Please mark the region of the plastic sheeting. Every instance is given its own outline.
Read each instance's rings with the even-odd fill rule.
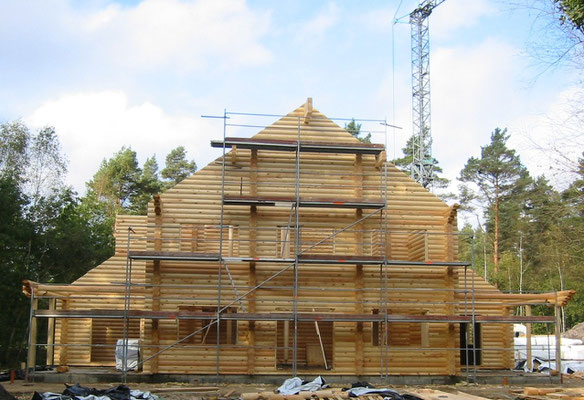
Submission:
[[[386,388],[380,388],[360,387],[356,387],[348,390],[349,396],[352,397],[358,397],[362,395],[369,394],[373,393],[378,394],[385,398],[397,399],[401,399],[401,395],[397,392],[393,390]]]
[[[556,338],[552,335],[533,335],[531,339],[532,357],[546,360],[555,358],[556,346]],[[584,345],[581,340],[577,339],[561,338],[560,344],[561,346],[561,355],[562,359],[571,360],[584,360]],[[524,360],[527,356],[527,336],[519,336],[514,338],[515,360]]]
[[[102,390],[80,386],[79,384],[74,384],[76,385],[66,387],[62,394],[54,393],[50,392],[40,393],[35,392],[31,400],[160,400],[157,396],[149,392],[145,392],[138,390],[132,390],[126,386],[122,385],[108,389]]]
[[[283,395],[290,395],[299,393],[301,391],[308,391],[312,392],[328,387],[328,386],[322,377],[319,376],[312,381],[305,384],[300,378],[296,377],[285,380],[283,384],[278,388],[278,392]]]
[[[131,370],[137,370],[139,361],[139,339],[127,339],[127,354],[126,371]],[[124,348],[125,339],[118,339],[115,350],[116,370],[123,370]]]
[[[537,358],[533,358],[532,364],[534,369],[530,370],[527,366],[526,360],[518,360],[514,369],[517,370],[522,370],[526,372],[538,372],[547,373],[550,369],[555,371],[556,367],[556,361],[548,361]],[[562,373],[567,374],[572,374],[576,372],[584,372],[584,360],[561,360]]]

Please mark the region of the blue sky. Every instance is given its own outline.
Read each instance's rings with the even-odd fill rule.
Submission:
[[[404,129],[388,132],[389,157],[398,156],[411,131],[410,27],[407,23],[392,24],[393,16],[409,14],[418,1],[258,1],[101,0],[5,0],[0,3],[0,122],[21,119],[33,128],[49,125],[55,126],[70,164],[68,181],[81,193],[104,157],[109,157],[125,144],[138,152],[141,161],[155,153],[162,168],[167,151],[182,144],[201,167],[220,154],[209,147],[209,140],[222,137],[222,124],[199,118],[203,114],[219,114],[226,110],[286,114],[312,96],[315,107],[328,116],[387,119]],[[565,116],[567,99],[574,93],[576,78],[568,69],[545,70],[530,54],[537,42],[547,35],[535,13],[495,0],[447,0],[435,10],[430,19],[433,151],[449,178],[455,178],[469,156],[478,154],[495,127],[509,127],[511,143],[534,174],[546,173],[560,186],[568,181],[565,175],[549,168],[555,162],[536,150],[537,146],[564,146],[561,129],[552,128],[549,122]],[[582,150],[576,145],[565,149],[573,159]],[[374,138],[383,143],[381,133]]]

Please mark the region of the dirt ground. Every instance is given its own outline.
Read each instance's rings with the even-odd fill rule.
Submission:
[[[224,398],[237,399],[241,393],[272,391],[276,389],[277,385],[248,384],[236,384],[202,385],[198,386],[190,384],[169,382],[161,384],[143,384],[131,383],[127,385],[131,388],[146,391],[152,391],[164,400],[200,400],[204,399],[213,400]],[[522,400],[520,396],[525,386],[483,385],[461,383],[456,385],[416,386],[388,386],[400,393],[407,392],[411,390],[426,388],[451,393],[463,392],[471,395],[484,397],[488,399],[507,400]],[[1,382],[5,389],[20,400],[30,400],[34,392],[50,392],[61,393],[65,388],[64,384],[58,383],[30,383],[18,380],[13,383]],[[551,388],[560,388],[567,393],[573,392],[578,393],[584,393],[584,378],[566,378],[563,384],[559,385],[548,384],[542,387]],[[119,381],[105,384],[91,384],[87,386],[103,389],[120,385]],[[533,399],[546,400],[545,395]],[[547,397],[547,399],[558,399],[558,397]],[[342,385],[331,385],[335,387],[342,387]],[[347,383],[346,387],[350,387],[350,383]]]

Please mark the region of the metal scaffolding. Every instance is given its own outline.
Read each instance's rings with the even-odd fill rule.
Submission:
[[[292,352],[290,374],[298,375],[299,323],[315,323],[327,371],[327,360],[318,327],[319,322],[348,322],[380,324],[383,328],[379,347],[380,355],[379,375],[389,380],[391,375],[390,355],[398,351],[443,352],[466,353],[466,360],[476,360],[480,347],[473,346],[440,348],[412,347],[405,349],[389,346],[389,322],[466,324],[473,333],[477,323],[555,323],[554,317],[536,316],[495,316],[477,315],[476,308],[486,302],[480,298],[481,291],[475,287],[475,274],[468,271],[474,261],[430,261],[426,258],[418,260],[397,260],[390,257],[389,236],[415,237],[423,248],[432,235],[443,235],[448,240],[455,240],[461,234],[420,231],[400,231],[390,229],[388,209],[388,166],[385,160],[379,175],[379,197],[375,199],[303,198],[301,158],[303,153],[379,154],[386,148],[382,145],[366,144],[333,144],[306,142],[301,137],[303,124],[299,116],[297,123],[297,141],[283,141],[234,138],[227,137],[228,127],[247,127],[256,125],[227,123],[230,118],[236,116],[264,116],[268,114],[223,113],[223,141],[212,141],[212,147],[222,148],[221,169],[221,205],[218,232],[217,252],[183,251],[183,237],[176,239],[134,237],[130,228],[128,235],[125,281],[107,288],[116,291],[112,299],[123,300],[123,310],[41,310],[31,306],[31,327],[36,318],[98,318],[119,319],[123,321],[123,359],[122,381],[127,380],[127,352],[130,320],[155,320],[169,319],[209,321],[169,345],[142,345],[152,352],[138,363],[143,365],[163,353],[179,346],[190,348],[203,345],[185,343],[188,339],[210,329],[216,329],[216,380],[222,380],[221,355],[222,347],[263,349],[265,347],[221,343],[221,321],[284,321],[292,324],[292,347],[287,341],[282,347],[275,343],[274,351]],[[156,300],[153,288],[209,289],[209,285],[199,284],[162,285],[151,282],[140,283],[132,282],[132,269],[134,261],[149,261],[213,262],[217,264],[217,297],[206,300],[216,302],[215,311],[160,311],[135,309],[133,305],[136,301]],[[294,196],[260,196],[247,194],[243,187],[255,184],[231,176],[226,161],[226,149],[233,145],[240,149],[294,152],[294,171],[281,170],[281,174],[291,176],[294,183]],[[283,236],[269,243],[275,250],[272,256],[253,254],[234,254],[234,241],[239,245],[246,239],[226,237],[224,232],[233,228],[225,219],[226,206],[265,206],[290,208],[287,225],[282,228]],[[313,264],[341,265],[346,264],[370,268],[379,267],[378,288],[300,287],[300,266]],[[458,270],[456,277],[462,276],[462,289],[458,288],[461,282],[440,289],[390,286],[393,266],[427,269],[432,268],[445,268],[450,271]],[[301,210],[305,207],[335,209],[356,209],[355,220],[343,227],[314,232],[313,242],[304,242]],[[392,313],[391,306],[411,306],[411,302],[391,296],[407,290],[417,293],[448,292],[452,302],[416,301],[416,306],[441,304],[453,311],[444,315],[414,315]],[[282,266],[258,284],[241,285],[233,278],[230,266],[267,263]],[[246,310],[245,304],[253,304],[258,300],[248,295],[266,289],[292,294],[291,298],[283,297],[272,301],[291,311],[263,313]],[[334,293],[361,293],[355,299],[331,301],[299,298],[301,291],[325,290]],[[148,250],[133,250],[130,243],[134,239],[163,242],[177,240],[176,251]],[[352,246],[368,249],[370,254],[323,254],[314,250],[323,245],[342,248]],[[325,310],[342,307],[362,311],[354,313],[322,311],[305,312],[305,308],[316,304]],[[465,373],[467,382],[475,381],[479,365],[466,363]],[[274,280],[286,273],[292,273],[292,285],[274,284]],[[363,224],[367,220],[379,222],[376,229],[364,229]],[[290,233],[294,234],[293,254],[283,251],[291,244]],[[172,300],[188,302],[194,298],[176,295]],[[362,240],[350,242],[344,237],[348,232]],[[378,302],[366,297],[366,293],[379,294]],[[77,346],[64,343],[57,344],[45,343],[52,349],[56,346]],[[364,306],[376,309],[377,313],[363,313]],[[225,273],[230,287],[224,288],[222,282]],[[44,344],[34,344],[31,328],[30,348]],[[228,310],[236,306],[241,310],[233,314]],[[39,301],[33,290],[31,301]],[[60,299],[58,295],[51,294],[44,297]],[[513,348],[490,350],[506,352]],[[87,293],[79,291],[80,295],[87,297]]]

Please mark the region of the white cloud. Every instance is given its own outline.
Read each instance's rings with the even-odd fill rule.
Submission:
[[[68,183],[72,184],[80,193],[84,192],[84,183],[93,177],[104,157],[109,157],[123,146],[128,146],[137,152],[141,162],[156,153],[160,168],[164,167],[164,158],[170,150],[183,144],[201,168],[216,156],[210,150],[209,141],[220,129],[201,119],[167,114],[159,107],[151,103],[129,104],[126,94],[120,91],[101,91],[103,92],[69,94],[43,104],[24,120],[32,127],[51,125],[55,127],[66,155],[69,160],[69,170]]]
[[[270,54],[257,40],[267,32],[269,24],[269,14],[257,15],[250,11],[243,0],[181,2],[177,0],[145,0],[134,8],[126,9],[117,9],[115,16],[110,16],[94,33],[103,36],[108,44],[106,51],[110,51],[109,44],[117,43],[114,53],[129,66],[174,66],[184,70],[196,69],[209,64],[207,57],[216,58],[226,66],[232,63],[243,65],[257,65],[270,61]]]
[[[462,28],[468,28],[477,24],[479,19],[485,16],[492,15],[495,11],[494,7],[489,2],[489,0],[448,0],[434,9],[430,17],[429,21],[431,32],[431,37],[436,39],[447,37],[456,31]],[[400,24],[409,24],[409,15],[418,5],[418,1],[410,1],[402,4],[398,11],[395,6],[381,8],[376,10],[368,11],[359,17],[362,22],[364,28],[381,32],[389,32],[394,21],[394,17],[398,19]]]
[[[55,63],[54,58],[62,51],[68,59],[64,62],[98,65],[103,69],[125,68],[134,71],[149,71],[159,69],[167,69],[184,73],[209,68],[228,68],[262,65],[271,61],[272,55],[260,41],[269,32],[271,16],[269,12],[251,10],[245,0],[145,0],[133,6],[123,6],[101,2],[75,4],[70,0],[34,0],[30,2],[10,1],[0,7],[0,47],[10,46],[9,40],[17,40],[29,50],[37,52],[37,63]]]
[[[334,27],[339,20],[339,8],[335,3],[329,2],[326,8],[313,18],[301,24],[295,28],[296,32],[296,40],[298,41],[307,43],[308,45],[316,43],[322,40],[325,34],[333,27]]]
[[[584,102],[584,93],[580,87],[571,87],[557,94],[550,105],[541,113],[521,116],[510,125],[510,129],[514,134],[511,138],[510,143],[513,147],[520,150],[523,162],[534,176],[545,175],[558,189],[564,189],[574,180],[578,160],[584,149],[584,112],[582,106]]]
[[[524,72],[525,60],[519,56],[519,51],[505,42],[490,39],[471,47],[441,48],[432,53],[431,63],[433,152],[443,167],[447,176],[454,181],[470,156],[480,156],[480,147],[490,143],[490,134],[496,127],[507,128],[510,135],[508,146],[516,150],[532,175],[545,174],[556,187],[563,188],[575,177],[566,172],[581,154],[584,142],[584,133],[582,129],[582,114],[580,106],[580,120],[572,118],[575,114],[574,104],[583,105],[582,92],[575,88],[567,89],[552,97],[540,89],[526,88],[520,78]],[[578,102],[573,101],[576,95],[580,96]]]
[[[517,116],[525,111],[526,105],[520,99],[521,94],[516,79],[522,67],[516,56],[516,50],[508,44],[494,40],[488,40],[471,47],[463,47],[441,48],[432,53],[431,61],[432,111],[432,133],[434,141],[434,155],[440,162],[449,178],[454,180],[469,156],[479,154],[481,146],[488,143],[492,130],[497,127],[505,128]]]
[[[447,38],[459,29],[472,27],[477,24],[480,18],[493,14],[496,10],[488,0],[448,0],[435,9],[430,18],[430,26],[432,38],[437,39]]]
[[[395,12],[394,8],[385,7],[383,8],[367,12],[360,16],[361,24],[363,28],[371,30],[375,32],[387,32],[391,30],[391,25],[392,25]],[[401,15],[396,16],[400,17]]]

